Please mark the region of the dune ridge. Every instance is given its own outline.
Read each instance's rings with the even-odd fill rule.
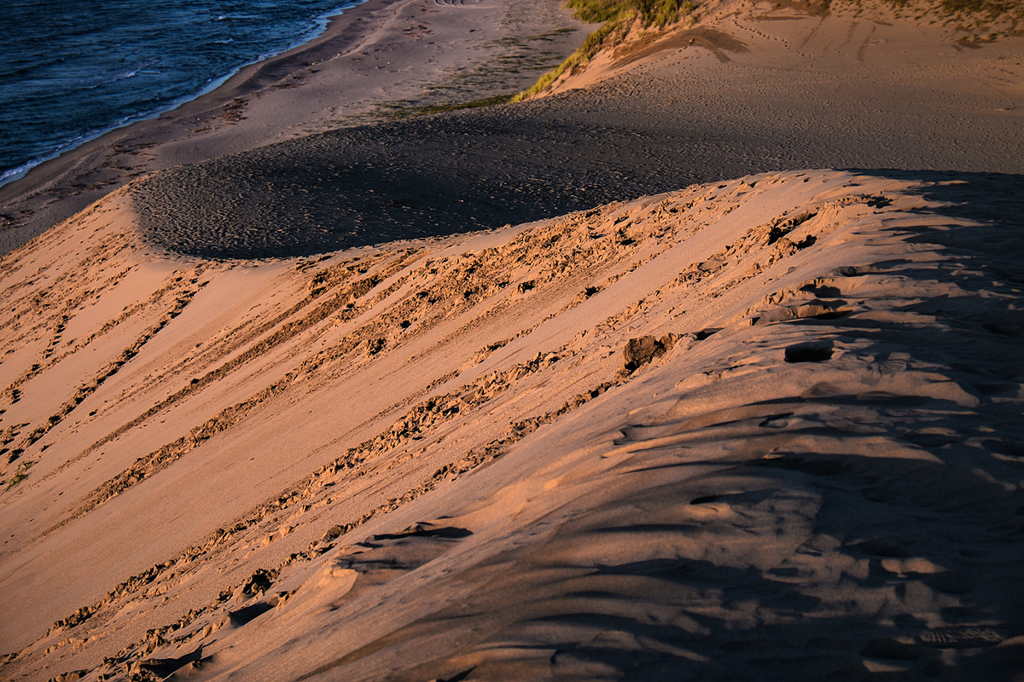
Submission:
[[[5,447],[20,456],[5,469],[5,482],[29,460],[28,476],[3,494],[2,583],[16,621],[4,619],[5,675],[41,679],[81,670],[83,678],[326,679],[690,678],[827,674],[856,677],[898,673],[1008,679],[1021,656],[1019,551],[1020,366],[1018,178],[989,174],[800,172],[755,175],[491,231],[252,264],[159,258],[135,233],[132,205],[123,191],[46,234],[36,249],[4,264],[5,332],[26,349],[3,363],[19,399],[4,409]],[[21,359],[41,352],[46,361],[35,368]]]

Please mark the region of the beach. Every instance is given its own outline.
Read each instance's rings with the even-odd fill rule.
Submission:
[[[552,0],[533,0],[523,3],[440,0],[367,0],[334,17],[322,35],[292,50],[243,69],[218,88],[157,118],[116,130],[36,168],[25,178],[0,188],[0,251],[11,250],[130,180],[160,169],[195,162],[361,121],[378,121],[412,107],[467,102],[476,98],[516,92],[530,86],[544,70],[553,68],[585,38],[587,25],[573,18],[571,12]]]
[[[481,74],[465,101],[495,95],[495,68],[478,71],[480,51],[456,41],[516,14],[510,3],[370,2],[345,21],[381,22],[369,33],[337,23],[318,42],[241,75],[214,99],[124,132],[140,164],[103,187],[78,191],[58,163],[10,190],[34,210],[22,229],[68,214],[1,258],[0,585],[0,674],[14,680],[398,680],[1019,679],[1024,663],[1022,345],[1024,37],[1005,34],[973,42],[974,31],[877,8],[720,2],[663,29],[640,28],[538,97],[496,106],[386,119],[378,104],[412,98],[458,67]],[[383,45],[419,20],[455,51],[429,64],[415,39],[388,53]],[[558,9],[520,32],[582,42],[586,31]],[[60,163],[97,174],[110,139]],[[423,66],[407,87],[385,67],[389,56]],[[249,98],[233,123],[223,114],[235,97]],[[336,100],[344,78],[371,79]]]

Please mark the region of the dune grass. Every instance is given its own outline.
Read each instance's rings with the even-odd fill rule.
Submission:
[[[639,19],[644,27],[660,28],[685,16],[693,16],[697,6],[690,0],[568,0],[566,5],[575,10],[577,18],[590,23],[599,23],[603,25],[588,36],[583,45],[552,71],[544,75],[534,86],[513,98],[512,101],[519,101],[542,91],[563,74],[590,61],[602,48],[615,45],[624,39],[631,25]]]
[[[567,5],[575,11],[578,18],[591,23],[602,23],[601,27],[589,35],[582,46],[557,67],[543,76],[529,89],[511,98],[510,101],[517,102],[541,92],[564,73],[585,65],[603,48],[615,46],[624,39],[631,25],[639,19],[644,28],[661,28],[686,17],[696,22],[699,6],[691,0],[567,0]],[[923,13],[947,21],[970,17],[981,23],[1010,17],[1012,25],[1011,33],[1018,33],[1017,27],[1024,24],[1024,0],[912,0],[886,0],[891,5],[897,7],[920,6]],[[821,9],[826,11],[843,3],[859,4],[859,0],[822,0]]]
[[[36,463],[32,461],[24,461],[19,464],[14,475],[12,477],[5,490],[10,490],[16,486],[28,476],[28,470]]]
[[[473,108],[492,106],[512,101],[517,97],[518,93],[506,93],[473,100],[465,102],[455,102],[432,105],[412,106],[405,106],[400,104],[392,105],[383,105],[392,109],[387,118],[395,120],[419,116]]]
[[[1013,12],[1019,12],[1024,4],[1019,0],[940,0],[934,4],[934,13],[946,17],[957,15],[977,15],[994,18]],[[910,5],[909,0],[896,0],[895,4],[902,6]]]
[[[695,7],[692,2],[684,0],[568,0],[567,5],[574,10],[579,18],[590,23],[603,23],[627,17],[631,18],[638,17],[642,20],[645,26],[663,26],[677,18],[683,12],[689,13]]]

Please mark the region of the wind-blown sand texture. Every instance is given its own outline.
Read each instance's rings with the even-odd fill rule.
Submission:
[[[154,258],[135,238],[125,191],[49,232],[5,269],[7,355],[4,381],[18,398],[3,412],[5,447],[33,464],[25,481],[4,495],[3,587],[7,608],[2,638],[16,654],[8,674],[168,672],[196,661],[198,678],[322,679],[702,679],[898,672],[1004,680],[1022,662],[1021,425],[1021,201],[1012,178],[980,174],[894,174],[890,177],[819,171],[760,175],[617,204],[516,228],[254,265]]]
[[[479,680],[894,679],[1015,680],[1024,668],[1024,483],[1022,259],[1024,226],[1017,109],[983,115],[995,100],[1018,94],[1021,80],[984,80],[1017,44],[1008,39],[962,55],[979,98],[919,114],[937,129],[915,130],[909,111],[870,148],[867,122],[826,147],[773,119],[757,124],[764,98],[724,127],[751,135],[719,148],[697,100],[688,111],[704,128],[687,138],[668,113],[687,104],[671,75],[754,85],[753,70],[685,40],[604,74],[601,60],[578,77],[585,87],[522,105],[393,123],[377,128],[393,149],[374,152],[371,128],[358,127],[179,167],[124,186],[0,260],[3,404],[0,408],[0,593],[3,679]],[[385,199],[333,193],[308,181],[356,162],[437,181],[431,193],[414,183],[369,187]],[[827,162],[841,156],[926,170],[778,170],[719,180],[736,169],[794,162],[766,153],[777,146]],[[434,174],[411,152],[417,130],[454,131],[461,122],[469,140],[436,142],[438,168],[464,169],[468,181]],[[261,207],[226,193],[255,184],[247,172],[295,174],[298,189],[270,191]],[[532,123],[562,121],[565,146],[538,142],[536,177],[518,146]],[[602,155],[635,154],[604,184],[579,182]],[[687,149],[704,150],[703,185],[666,163]],[[941,134],[964,120],[972,150],[942,146]],[[812,77],[850,82],[838,59]],[[473,170],[508,171],[492,183],[494,204]],[[578,148],[605,131],[613,146],[571,150],[573,128]],[[765,97],[786,79],[768,69],[761,80]],[[647,184],[649,194],[612,202],[613,193]],[[805,18],[762,22],[767,36]],[[373,244],[374,230],[391,225],[393,242]],[[509,225],[470,232],[500,214]]]

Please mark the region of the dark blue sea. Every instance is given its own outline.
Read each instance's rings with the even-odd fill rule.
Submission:
[[[359,0],[2,0],[0,10],[0,184],[13,179],[36,164],[121,125],[159,114],[216,86],[242,66],[278,54],[321,33],[329,17]]]

